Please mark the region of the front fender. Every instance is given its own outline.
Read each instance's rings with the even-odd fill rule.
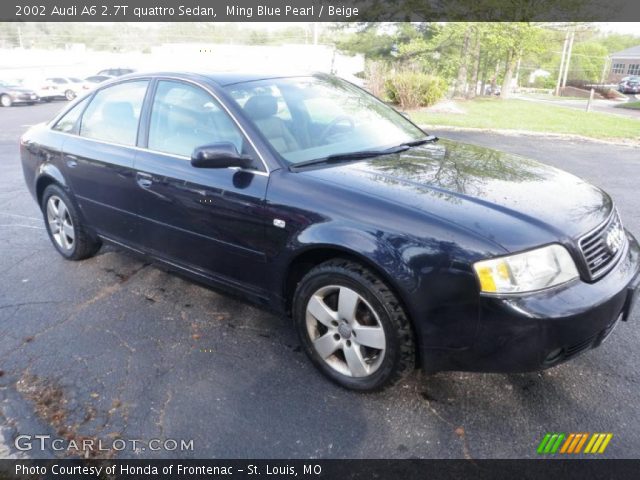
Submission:
[[[343,251],[374,266],[375,270],[383,275],[385,281],[391,284],[397,291],[408,292],[414,291],[420,282],[417,273],[410,268],[402,254],[402,250],[390,244],[386,234],[379,231],[372,231],[341,224],[337,223],[324,223],[312,225],[291,239],[287,250],[300,255],[312,249],[329,248]]]
[[[346,225],[335,222],[312,224],[292,237],[285,251],[290,253],[287,258],[280,259],[283,266],[291,265],[296,259],[313,251],[341,253],[356,259],[376,272],[395,292],[404,306],[413,324],[420,350],[432,348],[450,350],[466,349],[471,345],[478,326],[478,296],[476,278],[460,255],[459,246],[434,239],[417,238],[403,233],[393,233]],[[282,272],[289,272],[288,268],[276,269]]]
[[[476,236],[471,232],[412,208],[354,190],[333,186],[329,195],[327,183],[305,175],[283,172],[272,172],[265,214],[269,220],[266,232],[266,249],[272,284],[267,286],[275,295],[281,297],[292,288],[282,289],[283,284],[291,287],[289,274],[292,263],[301,256],[317,250],[319,254],[311,257],[310,265],[343,253],[354,257],[380,274],[402,301],[415,328],[419,349],[462,349],[471,347],[478,326],[479,312],[479,287],[471,266],[475,260],[489,256],[497,247],[485,239]]]

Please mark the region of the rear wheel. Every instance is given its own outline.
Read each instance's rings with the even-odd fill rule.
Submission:
[[[0,97],[0,104],[4,107],[10,107],[12,104],[13,103],[11,98],[9,95],[5,94]]]
[[[306,352],[317,367],[329,378],[342,386],[356,390],[376,390],[397,382],[413,369],[415,364],[415,349],[413,335],[408,319],[398,299],[383,281],[370,270],[354,262],[339,259],[326,262],[314,268],[301,280],[295,293],[293,313],[299,335]]]
[[[75,92],[74,92],[71,90],[67,90],[65,93],[65,98],[69,101],[73,100],[76,96]]]
[[[42,199],[42,209],[48,234],[53,244],[62,256],[70,260],[81,260],[94,255],[100,249],[101,242],[89,234],[81,219],[75,206],[64,190],[56,185],[50,185],[45,189]]]

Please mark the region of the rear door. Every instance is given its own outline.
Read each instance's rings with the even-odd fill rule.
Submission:
[[[124,82],[97,91],[84,110],[79,120],[70,127],[72,135],[65,140],[63,147],[63,168],[85,218],[99,233],[117,241],[132,245],[140,242],[135,214],[135,196],[136,182],[133,168],[140,116],[149,81],[144,79]]]
[[[145,244],[157,255],[222,282],[257,293],[264,287],[264,202],[267,188],[268,176],[257,154],[233,120],[215,98],[199,85],[173,80],[158,80],[148,116],[148,136],[145,148],[138,153],[135,163],[137,186],[138,212],[142,220],[141,229]],[[190,156],[195,148],[218,142],[232,142],[240,153],[254,157],[256,170],[196,168],[191,165]]]

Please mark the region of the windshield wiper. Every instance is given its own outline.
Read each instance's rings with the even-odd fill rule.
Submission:
[[[418,146],[421,145],[428,143],[433,143],[438,142],[439,138],[433,135],[430,135],[418,140],[402,143],[401,146],[412,147]]]
[[[330,164],[344,162],[361,159],[368,158],[397,153],[404,151],[410,148],[412,146],[403,144],[401,145],[381,150],[365,150],[346,153],[335,154],[325,157],[301,162],[291,165],[291,169],[297,169],[315,165]]]

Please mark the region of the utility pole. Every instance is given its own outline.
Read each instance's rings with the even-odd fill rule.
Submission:
[[[567,31],[565,35],[565,39],[564,41],[559,70],[555,91],[555,96],[559,95],[564,66],[566,53],[569,37],[569,31]]]
[[[22,37],[21,28],[22,27],[18,26],[18,36],[19,46],[22,50],[23,46],[23,42]]]
[[[318,24],[317,22],[313,22],[313,45],[317,45],[318,43]]]
[[[566,59],[564,75],[563,76],[562,87],[563,89],[566,85],[567,78],[570,64],[572,49],[573,44],[575,35],[575,30],[572,30],[570,35],[568,47],[567,57]]]

